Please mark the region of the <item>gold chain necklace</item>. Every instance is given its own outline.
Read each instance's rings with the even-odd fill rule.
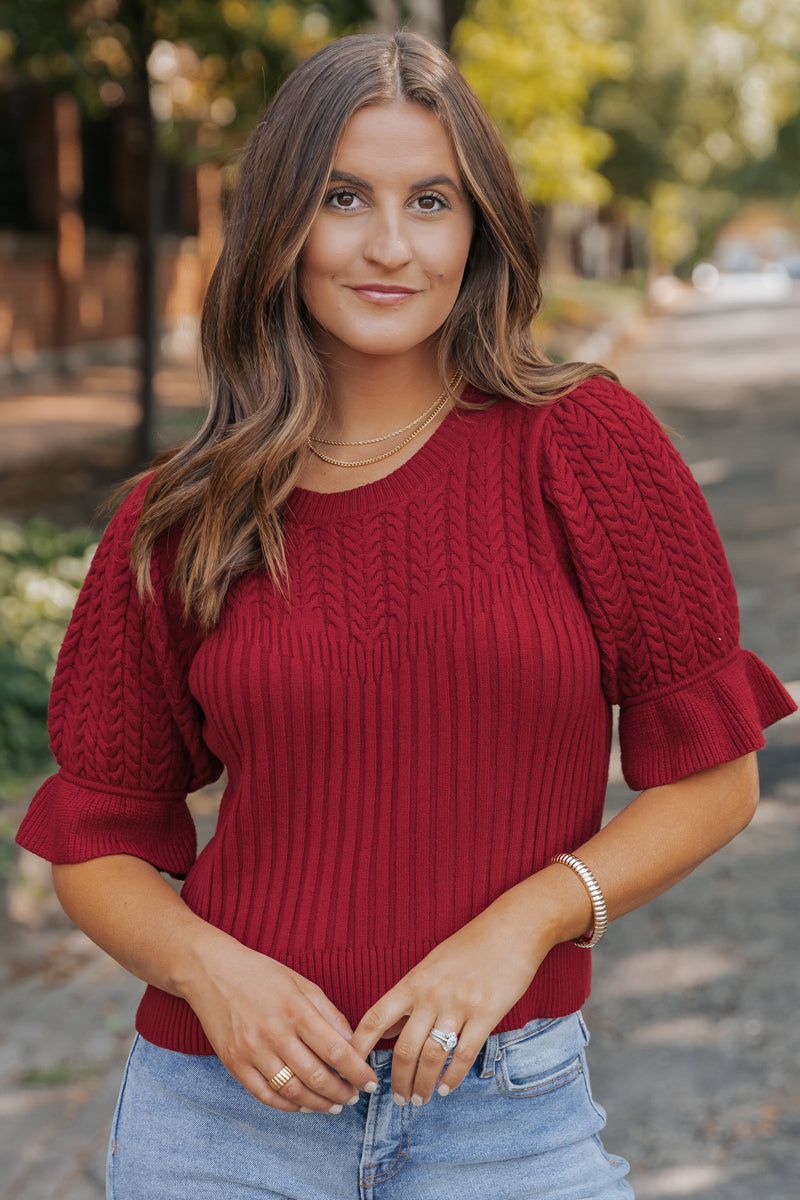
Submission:
[[[420,422],[411,434],[390,450],[382,454],[365,459],[353,461],[338,460],[324,454],[313,445],[311,435],[307,439],[307,443],[312,452],[322,460],[336,466],[351,468],[375,463],[393,455],[413,440],[438,414],[448,401],[450,392],[454,391],[461,381],[462,374],[459,370],[450,382],[449,389],[442,392],[427,411],[414,420]],[[416,422],[412,421],[393,434],[388,434],[383,437],[352,442],[334,441],[329,442],[318,438],[314,439],[324,444],[335,445],[362,445],[382,440],[386,438],[399,435]]]
[[[416,417],[398,430],[374,438],[352,441],[342,441],[325,439],[312,435],[312,440],[317,443],[325,445],[354,446],[371,444],[399,436],[426,417],[442,400],[443,393],[436,398],[431,406],[420,415]]]

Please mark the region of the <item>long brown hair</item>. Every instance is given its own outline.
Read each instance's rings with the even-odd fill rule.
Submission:
[[[539,263],[530,211],[499,135],[476,97],[446,54],[420,36],[403,32],[392,35],[355,35],[330,43],[297,68],[280,87],[253,134],[242,161],[223,250],[207,291],[201,325],[202,353],[211,388],[211,407],[202,429],[157,469],[147,492],[130,553],[141,594],[150,591],[150,558],[155,541],[170,527],[180,523],[181,535],[173,576],[187,613],[205,631],[215,626],[229,585],[248,570],[264,565],[279,588],[287,586],[282,511],[306,458],[307,442],[326,409],[326,380],[298,289],[298,258],[316,214],[324,200],[337,144],[350,117],[363,106],[407,100],[424,105],[438,117],[449,136],[465,187],[475,204],[476,225],[462,287],[439,336],[439,366],[444,388],[450,371],[458,367],[467,382],[493,397],[505,396],[530,405],[549,402],[591,375],[611,373],[595,364],[552,364],[535,347],[530,326],[540,304]]]

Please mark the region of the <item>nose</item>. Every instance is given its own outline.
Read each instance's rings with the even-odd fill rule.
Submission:
[[[395,270],[407,264],[412,259],[412,249],[407,235],[398,219],[392,216],[375,213],[373,219],[370,223],[369,234],[364,247],[364,255],[367,260],[389,270]]]

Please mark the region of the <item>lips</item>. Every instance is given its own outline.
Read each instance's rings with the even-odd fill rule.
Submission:
[[[379,304],[390,304],[403,302],[418,294],[417,290],[399,285],[387,284],[370,283],[362,285],[354,285],[350,288],[355,294],[368,301]]]

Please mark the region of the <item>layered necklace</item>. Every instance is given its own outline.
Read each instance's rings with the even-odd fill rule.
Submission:
[[[463,376],[458,370],[450,381],[448,388],[443,391],[426,411],[399,429],[378,437],[353,441],[330,440],[319,437],[309,436],[307,440],[308,446],[315,455],[327,463],[345,468],[352,468],[376,463],[393,455],[408,444],[426,428],[442,410],[453,392],[459,385]],[[411,428],[411,433],[390,450],[378,455],[353,461],[340,460],[328,456],[318,449],[315,444],[333,446],[359,446],[372,444],[398,437],[407,432]]]

